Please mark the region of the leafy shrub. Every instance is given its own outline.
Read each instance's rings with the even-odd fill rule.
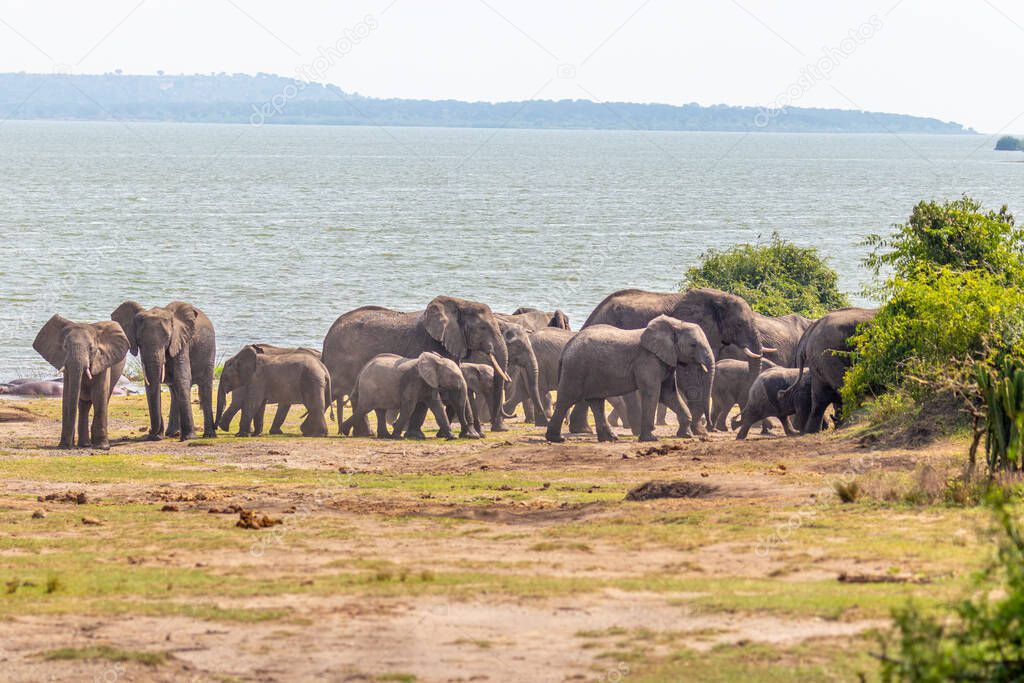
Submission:
[[[895,225],[895,234],[889,238],[871,234],[865,242],[874,249],[864,262],[878,275],[884,270],[891,269],[893,278],[882,286],[882,293],[892,292],[893,285],[916,276],[920,271],[946,268],[956,271],[983,270],[1011,282],[1019,282],[1024,264],[1024,230],[1017,228],[1013,217],[1004,205],[999,211],[984,211],[980,203],[966,196],[958,200],[945,203],[922,202],[915,206],[907,223]]]
[[[773,233],[769,245],[739,244],[725,250],[712,249],[702,254],[700,264],[687,270],[683,284],[685,288],[710,287],[733,293],[746,299],[754,310],[766,315],[775,316],[796,313],[811,317],[818,317],[831,310],[850,305],[846,296],[838,290],[836,273],[814,247],[799,247]]]
[[[944,268],[937,270],[920,270],[908,278],[893,278],[887,286],[892,296],[881,309],[871,325],[863,327],[851,341],[854,363],[847,374],[843,389],[844,403],[854,407],[872,393],[902,391],[919,401],[934,393],[937,387],[970,369],[964,365],[976,360],[995,360],[984,357],[1005,350],[1024,354],[1024,291],[1004,284],[998,277],[983,271],[954,271]]]
[[[887,683],[898,681],[925,683],[953,681],[992,681],[997,683],[1024,680],[1024,536],[1005,493],[995,492],[989,499],[997,523],[998,551],[995,560],[977,577],[974,593],[939,614],[927,613],[912,605],[895,612],[895,645],[890,642],[890,634],[881,635],[881,679]]]
[[[989,473],[1001,470],[1016,470],[1020,468],[1024,454],[1024,362],[1012,356],[1005,356],[996,365],[978,364],[976,371],[976,379],[985,408],[984,431],[986,446],[986,456]]]
[[[997,151],[1024,151],[1024,138],[1019,138],[1011,136],[1002,136],[997,142],[995,149]]]

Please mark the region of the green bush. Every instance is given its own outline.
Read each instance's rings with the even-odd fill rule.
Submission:
[[[865,263],[879,275],[886,270],[887,276],[874,291],[885,301],[873,323],[860,331],[851,341],[854,365],[848,372],[843,389],[844,407],[854,409],[869,395],[899,390],[918,401],[953,385],[975,384],[974,363],[992,364],[1000,355],[1024,355],[1024,231],[1018,229],[1004,206],[999,212],[985,211],[978,202],[966,197],[943,204],[933,202],[917,204],[907,224],[897,225],[891,237],[870,236],[868,243],[875,248]]]
[[[851,339],[854,364],[846,375],[843,390],[844,404],[855,407],[869,395],[895,391],[905,392],[918,401],[926,398],[946,381],[964,375],[965,365],[978,360],[991,362],[1001,353],[1024,354],[1024,291],[1004,284],[1001,278],[984,271],[954,271],[944,268],[933,270],[920,270],[908,278],[894,278],[886,285],[892,294],[872,323]]]
[[[882,670],[881,677],[884,682],[943,683],[950,681],[991,681],[997,683],[1024,680],[1024,539],[1021,527],[1013,512],[1007,495],[997,491],[988,498],[997,522],[998,550],[995,560],[976,579],[975,589],[970,596],[938,614],[926,613],[912,605],[895,612],[895,633],[880,636]]]
[[[701,255],[700,264],[687,270],[683,284],[684,288],[709,287],[733,293],[746,299],[754,310],[765,315],[774,316],[796,313],[810,317],[818,317],[832,310],[850,305],[846,296],[838,290],[836,273],[814,247],[799,247],[781,238],[774,232],[768,245],[739,244],[725,250],[712,249]]]
[[[884,293],[891,292],[893,283],[913,277],[923,270],[930,271],[940,267],[957,271],[983,270],[1012,282],[1019,282],[1024,268],[1024,231],[1016,227],[1014,218],[1005,205],[998,211],[984,211],[980,203],[966,196],[958,200],[945,203],[922,202],[915,206],[907,223],[895,225],[895,234],[890,237],[870,235],[865,242],[874,249],[864,262],[878,275],[890,268],[894,279],[887,281],[881,288]]]

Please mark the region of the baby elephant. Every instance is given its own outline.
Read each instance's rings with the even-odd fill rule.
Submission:
[[[488,404],[489,398],[492,394],[494,379],[494,369],[490,364],[463,362],[460,367],[467,386],[470,405],[473,413],[474,429],[482,435],[481,422],[489,422],[491,417]]]
[[[723,431],[728,431],[728,415],[733,406],[738,404],[741,410],[746,404],[750,388],[753,383],[750,378],[749,365],[747,361],[724,359],[717,362],[712,388],[712,413],[711,418],[716,430]],[[769,360],[761,359],[762,372],[777,366]],[[762,422],[762,432],[767,433],[767,425]]]
[[[248,392],[246,384],[241,384],[241,379],[238,374],[239,353],[236,356],[225,362],[220,381],[216,410],[216,424],[222,431],[229,431],[234,417],[241,411],[247,399]],[[259,347],[266,356],[285,355],[300,353],[308,354],[319,360],[321,356],[319,351],[304,348],[282,347],[262,343],[253,345]],[[292,403],[279,403],[269,434],[282,434],[282,426],[289,412]],[[258,410],[253,417],[252,432],[257,435],[263,432],[264,411]],[[230,404],[225,407],[227,393],[231,394]]]
[[[757,423],[769,417],[776,417],[781,421],[786,434],[790,436],[798,434],[790,422],[790,416],[795,414],[799,424],[806,420],[809,413],[810,386],[809,375],[805,374],[796,390],[788,395],[780,395],[799,379],[799,370],[795,368],[783,368],[775,367],[759,375],[750,387],[746,403],[739,416],[732,420],[733,429],[740,423],[737,439],[745,439],[751,427]]]
[[[370,411],[375,411],[377,420],[377,434],[379,438],[425,438],[420,428],[429,407],[439,425],[438,438],[454,439],[444,406],[450,406],[458,417],[462,427],[462,436],[468,438],[481,438],[474,428],[469,402],[467,385],[459,366],[453,361],[432,352],[423,352],[416,358],[406,358],[393,354],[380,354],[371,359],[361,370],[351,393],[352,413],[341,425],[341,432],[348,436],[354,424],[361,422]],[[392,432],[388,431],[386,415],[388,410],[400,410]]]
[[[586,401],[594,416],[599,441],[611,441],[616,439],[604,415],[604,399],[638,391],[641,406],[635,424],[639,424],[640,441],[655,441],[654,430],[655,413],[659,400],[680,416],[680,429],[682,433],[689,429],[690,415],[688,408],[681,402],[676,385],[676,370],[678,366],[698,366],[707,374],[713,366],[714,358],[706,337],[699,326],[663,315],[652,320],[644,329],[625,330],[601,324],[585,328],[569,341],[561,355],[557,400],[546,435],[547,441],[562,442],[561,427],[569,409],[578,402]]]
[[[262,345],[254,344],[247,346],[226,362],[220,378],[217,422],[223,428],[230,425],[230,417],[224,424],[222,411],[227,393],[244,392],[241,421],[237,436],[250,436],[261,434],[265,408],[268,403],[277,403],[278,411],[271,430],[271,434],[279,434],[290,405],[301,402],[309,412],[299,428],[304,436],[327,436],[327,426],[324,414],[331,402],[331,382],[328,370],[314,353],[297,348],[293,353],[270,352]]]

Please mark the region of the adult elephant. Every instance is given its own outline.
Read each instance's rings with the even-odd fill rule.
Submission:
[[[550,392],[557,389],[559,361],[562,351],[575,334],[572,330],[546,326],[530,335],[530,340],[538,368],[538,380],[537,385],[544,412],[551,412]],[[518,378],[513,384],[504,408],[506,415],[513,413],[519,403],[523,403],[526,420],[531,422],[537,416],[533,409],[532,393],[528,390],[528,386]]]
[[[780,367],[796,367],[796,350],[803,333],[814,323],[814,319],[809,318],[793,313],[781,316],[769,317],[753,311],[755,326],[763,348],[768,347],[763,353],[763,358]],[[729,359],[744,361],[748,360],[742,349],[734,345],[728,345],[722,349],[719,360]]]
[[[851,364],[848,354],[851,349],[848,341],[857,331],[859,326],[874,319],[878,309],[844,308],[827,314],[813,323],[802,336],[796,351],[796,364],[799,369],[798,380],[782,392],[785,396],[779,397],[789,401],[797,390],[806,368],[811,378],[810,402],[806,423],[796,426],[805,433],[815,433],[820,431],[825,411],[830,404],[835,405],[837,416],[842,410],[841,390],[845,373]]]
[[[79,447],[109,448],[107,425],[108,404],[115,385],[122,373],[130,343],[117,323],[106,321],[91,324],[75,323],[55,314],[39,331],[32,347],[48,362],[64,375],[60,448],[71,448],[75,446],[75,434],[77,425]],[[91,431],[89,423],[90,408],[93,412]]]
[[[662,293],[631,289],[618,291],[605,298],[594,310],[583,325],[583,329],[598,324],[605,324],[624,329],[641,329],[661,314],[685,322],[694,323],[702,329],[717,360],[724,346],[733,345],[743,350],[751,381],[760,373],[762,354],[775,349],[763,347],[755,324],[754,313],[747,302],[738,296],[715,289],[695,288],[682,293]],[[588,431],[585,416],[585,406],[579,405],[573,409],[570,424],[571,432]],[[678,378],[680,386],[695,386],[694,377],[688,376]],[[696,397],[696,403],[701,406],[707,405],[711,395]]]
[[[538,360],[531,341],[536,333],[532,334],[523,326],[506,320],[499,316],[498,324],[507,348],[509,375],[515,379],[510,383],[508,393],[513,394],[515,387],[522,386],[529,397],[535,426],[546,426],[550,407],[544,403],[539,388],[539,371]]]
[[[547,327],[569,330],[570,326],[568,316],[560,310],[549,312],[534,308],[526,307],[521,307],[511,314],[495,314],[498,318],[521,325],[529,331],[534,332]]]
[[[362,307],[341,315],[334,323],[325,337],[322,358],[331,375],[334,398],[339,400],[338,420],[341,425],[341,399],[350,395],[360,371],[373,358],[383,352],[414,359],[424,352],[433,352],[456,361],[477,360],[491,364],[496,373],[490,404],[492,414],[491,431],[504,431],[501,407],[501,398],[507,381],[508,351],[496,317],[486,304],[445,296],[438,296],[431,301],[425,310],[416,312],[400,312],[377,306]],[[370,436],[368,421],[364,418],[354,424],[356,436]]]
[[[217,435],[213,409],[213,388],[216,342],[213,324],[202,311],[188,303],[176,301],[165,306],[145,309],[135,301],[126,301],[111,314],[111,318],[121,326],[129,341],[131,353],[140,357],[144,373],[150,422],[147,440],[161,440],[165,433],[161,401],[161,385],[165,383],[171,387],[170,413],[166,431],[167,437],[179,434],[182,441],[196,438],[190,398],[191,385],[198,385],[200,404],[204,418],[203,438],[212,438]]]

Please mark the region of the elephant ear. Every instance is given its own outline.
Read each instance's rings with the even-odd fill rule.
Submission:
[[[669,366],[674,367],[678,362],[675,340],[675,332],[670,319],[663,315],[656,318],[649,323],[642,333],[640,343],[642,347],[654,354],[664,363]]]
[[[570,329],[570,325],[568,316],[560,310],[556,310],[552,316],[548,326],[561,329],[568,330]]]
[[[436,297],[427,307],[423,314],[424,325],[430,336],[441,343],[449,354],[457,360],[461,360],[466,356],[468,349],[468,344],[459,323],[459,311],[457,303],[452,299],[445,297]]]
[[[66,354],[63,343],[65,333],[74,323],[55,313],[39,331],[33,343],[33,347],[45,360],[58,369],[64,368],[66,359]]]
[[[255,345],[248,345],[239,352],[235,358],[238,375],[242,382],[247,383],[249,379],[255,373],[259,357],[264,354],[261,349]]]
[[[135,301],[124,301],[111,315],[111,319],[120,325],[129,342],[129,349],[132,354],[137,356],[139,352],[137,331],[135,322],[137,314],[145,309]]]
[[[435,389],[439,388],[440,380],[440,370],[439,366],[441,358],[437,354],[429,353],[424,353],[419,356],[416,365],[417,371],[421,378],[431,387]]]
[[[182,304],[174,309],[171,338],[169,343],[168,352],[171,357],[179,355],[189,344],[194,336],[197,318],[199,311],[189,304]]]
[[[96,347],[91,360],[91,374],[97,375],[119,362],[123,361],[130,348],[129,341],[120,324],[112,321],[105,321],[91,324],[96,336]],[[115,382],[119,378],[113,378]]]

